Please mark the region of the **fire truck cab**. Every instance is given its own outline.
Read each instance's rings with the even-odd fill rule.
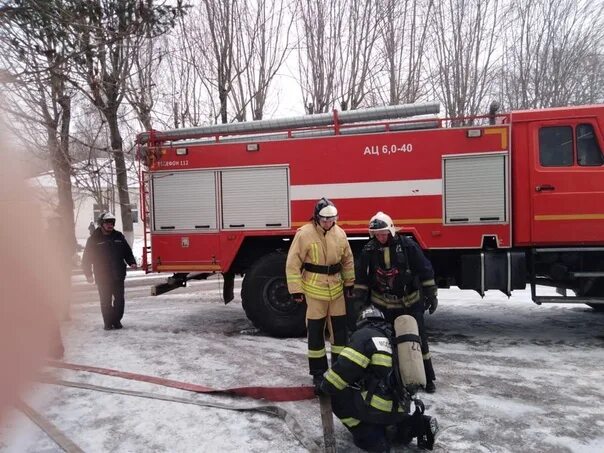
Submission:
[[[437,119],[439,104],[416,104],[323,114],[280,120],[268,120],[165,131],[149,131],[139,135],[143,217],[146,227],[143,263],[148,272],[174,272],[168,282],[155,288],[156,295],[186,284],[186,280],[221,273],[225,276],[225,301],[231,300],[233,275],[243,274],[242,303],[248,317],[258,327],[277,337],[304,333],[304,307],[290,302],[283,269],[288,246],[298,227],[309,221],[315,202],[325,196],[334,201],[340,213],[338,224],[347,232],[354,252],[358,252],[367,238],[367,220],[379,210],[388,213],[403,233],[414,237],[433,263],[440,287],[456,286],[481,293],[496,288],[509,296],[513,290],[531,286],[533,301],[586,303],[598,310],[604,308],[604,105],[521,111],[473,118]],[[539,285],[558,287],[559,297],[538,295]]]

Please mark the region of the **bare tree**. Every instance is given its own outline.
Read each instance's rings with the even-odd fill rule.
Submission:
[[[339,55],[336,76],[336,83],[339,93],[339,101],[342,110],[356,110],[366,97],[370,72],[375,66],[375,45],[379,35],[378,25],[382,19],[378,11],[378,3],[361,0],[348,0],[345,4],[343,34],[337,45]]]
[[[208,39],[198,42],[197,46],[202,46],[207,56],[206,61],[211,63],[211,71],[220,103],[219,110],[219,118],[222,123],[228,123],[228,99],[232,86],[234,67],[234,49],[239,15],[238,2],[234,0],[225,0],[218,2],[211,0],[202,0],[202,4],[205,14],[205,20],[207,24]]]
[[[509,108],[532,108],[567,105],[574,103],[594,102],[601,98],[602,90],[597,93],[602,81],[601,68],[602,61],[603,29],[602,2],[592,2],[569,0],[554,2],[543,0],[513,0],[505,14],[512,21],[505,31],[504,63],[501,68],[502,99]]]
[[[292,50],[289,43],[293,19],[293,15],[289,13],[286,0],[258,0],[250,7],[240,10],[240,32],[236,34],[237,43],[234,61],[235,73],[239,75],[234,81],[236,88],[231,92],[237,120],[242,120],[246,117],[245,113],[249,108],[253,120],[259,120],[263,118],[264,111],[270,86],[275,76]]]
[[[598,53],[594,51],[594,53],[587,55],[583,61],[577,74],[579,79],[576,91],[573,95],[573,99],[572,103],[577,105],[586,104],[604,103],[604,51]]]
[[[378,14],[380,18],[380,59],[385,67],[375,75],[373,82],[376,86],[376,93],[382,104],[396,105],[403,103],[415,103],[425,92],[424,64],[429,24],[434,0],[383,0]]]
[[[298,0],[298,34],[300,38],[298,56],[298,61],[300,73],[300,80],[305,108],[308,113],[321,113],[329,111],[333,107],[336,88],[336,73],[339,62],[339,41],[342,35],[343,20],[346,7],[346,0]]]
[[[151,36],[151,30],[147,29],[146,38],[138,48],[133,49],[132,56],[133,60],[132,73],[128,75],[125,97],[136,113],[138,120],[145,130],[151,130],[153,125],[152,114],[155,103],[155,78],[162,59],[163,53],[157,46],[157,39]]]
[[[102,114],[106,121],[110,132],[111,147],[116,168],[116,176],[123,229],[128,238],[132,240],[133,224],[122,135],[119,126],[119,113],[126,91],[126,81],[132,70],[134,58],[133,49],[138,49],[144,39],[148,39],[150,28],[152,36],[160,35],[171,27],[175,18],[183,12],[179,4],[175,7],[154,4],[153,0],[98,0],[87,2],[65,1],[70,8],[68,16],[65,9],[61,11],[65,28],[70,34],[74,51],[74,68],[78,78],[73,81],[76,86]]]
[[[430,60],[430,81],[437,97],[445,107],[447,115],[455,117],[477,115],[485,103],[487,95],[491,92],[496,60],[496,47],[498,43],[499,24],[498,20],[499,4],[498,0],[450,0],[434,3],[433,13],[430,17],[430,39],[432,43],[430,51],[433,56]]]
[[[162,45],[165,49],[165,55],[161,62],[160,71],[165,76],[155,78],[159,91],[164,94],[159,98],[171,121],[171,126],[175,128],[186,127],[195,127],[207,122],[214,122],[219,110],[218,103],[214,101],[215,86],[212,79],[212,59],[205,46],[199,45],[209,41],[205,26],[203,9],[199,7],[191,9],[188,15],[179,17],[175,28],[170,35],[162,36]]]
[[[6,2],[0,14],[0,40],[3,46],[3,50],[0,60],[4,68],[10,75],[8,82],[4,87],[10,103],[4,103],[4,109],[21,125],[29,123],[30,127],[35,130],[38,124],[44,132],[46,145],[57,187],[58,206],[57,214],[61,219],[62,230],[56,233],[63,236],[60,242],[72,248],[66,252],[73,254],[76,245],[74,219],[74,207],[71,180],[71,162],[69,147],[72,101],[73,94],[67,84],[70,70],[68,47],[61,29],[56,22],[53,9],[54,2],[31,1]],[[16,136],[22,136],[26,141],[29,136],[23,137],[22,130]]]

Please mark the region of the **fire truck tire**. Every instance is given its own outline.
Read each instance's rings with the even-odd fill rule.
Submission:
[[[272,336],[284,338],[289,337],[299,337],[304,335],[306,331],[305,320],[306,305],[291,301],[286,282],[285,273],[286,254],[278,252],[273,252],[258,259],[251,267],[244,277],[241,294],[243,307],[248,318],[256,327]]]

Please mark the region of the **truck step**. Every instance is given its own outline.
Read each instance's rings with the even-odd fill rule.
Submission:
[[[572,277],[577,278],[589,278],[600,277],[604,277],[604,272],[571,272],[568,274]]]
[[[539,296],[534,298],[534,302],[538,304],[547,303],[566,303],[587,304],[591,304],[604,305],[604,299],[597,298],[583,297],[545,296]]]

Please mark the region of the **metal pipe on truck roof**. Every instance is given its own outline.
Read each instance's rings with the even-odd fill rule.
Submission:
[[[254,133],[284,129],[311,127],[330,126],[334,124],[334,115],[330,113],[320,113],[322,114],[307,115],[298,117],[212,125],[208,126],[160,131],[153,131],[153,138],[162,141],[170,140],[174,141],[197,138],[208,136],[225,135],[241,133]],[[349,111],[338,112],[338,124],[345,124],[393,119],[428,114],[437,114],[440,110],[440,103],[426,103],[422,104],[409,104],[379,107]],[[139,134],[138,143],[143,144],[148,142],[150,133],[146,132]]]

